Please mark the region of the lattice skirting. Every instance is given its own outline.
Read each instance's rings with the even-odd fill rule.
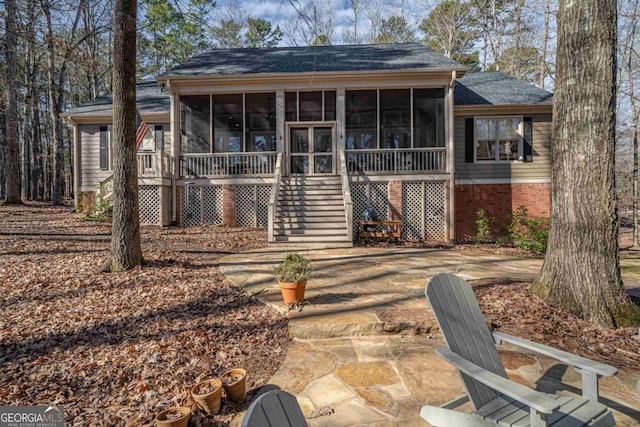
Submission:
[[[445,228],[446,224],[445,217],[445,192],[446,190],[444,181],[429,181],[427,182],[407,182],[403,183],[402,192],[403,214],[403,238],[409,240],[445,241]]]
[[[358,221],[362,219],[362,214],[365,209],[373,209],[377,212],[379,220],[385,220],[389,219],[389,182],[376,182],[374,183],[351,183],[350,187],[353,205],[353,229],[355,233],[358,228]]]
[[[161,194],[160,194],[162,187],[147,185],[142,185],[138,187],[139,197],[139,214],[140,224],[147,225],[161,225]]]
[[[223,205],[222,194],[222,187],[218,186],[183,186],[181,189],[181,225],[187,227],[201,225],[216,225],[222,223],[222,209]]]
[[[236,209],[236,220],[238,226],[243,227],[268,228],[268,204],[271,188],[271,186],[263,185],[236,186],[236,199],[235,203]]]

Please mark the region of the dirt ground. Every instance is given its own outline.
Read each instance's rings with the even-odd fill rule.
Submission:
[[[288,348],[287,320],[231,285],[221,274],[217,262],[224,255],[264,246],[266,239],[265,231],[220,227],[168,228],[142,227],[142,243],[146,265],[127,273],[98,273],[109,253],[110,225],[85,221],[69,209],[33,203],[22,207],[0,207],[0,405],[63,404],[68,425],[151,425],[155,414],[168,406],[185,405],[195,408],[188,389],[199,379],[221,375],[228,367],[244,367],[248,372],[248,389],[253,390],[266,383],[280,366]],[[501,330],[609,363],[625,371],[640,372],[640,342],[635,328],[603,330],[559,311],[529,293],[527,283],[484,283],[476,281],[473,285],[488,321]],[[195,411],[193,425],[226,425],[238,411],[245,408],[253,395],[250,391],[247,401],[240,403],[223,402],[221,414],[212,418]],[[623,274],[640,279],[640,252],[627,249],[622,251]],[[621,248],[630,237],[623,227]],[[497,249],[493,246],[485,246],[487,253]],[[455,250],[465,250],[464,244]]]
[[[219,375],[230,367],[242,367],[248,371],[248,388],[252,390],[266,383],[281,364],[288,346],[287,320],[232,286],[220,273],[217,263],[222,256],[263,245],[266,240],[265,231],[227,228],[142,228],[142,243],[146,265],[127,273],[98,273],[107,258],[110,241],[110,225],[84,221],[69,209],[32,204],[22,207],[0,207],[0,405],[60,404],[64,406],[67,425],[151,425],[156,413],[173,405],[195,406],[189,396],[189,389],[198,379]],[[221,414],[212,419],[195,412],[194,425],[225,425],[247,403],[223,404]]]

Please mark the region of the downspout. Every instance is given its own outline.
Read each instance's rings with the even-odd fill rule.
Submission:
[[[456,82],[457,73],[454,69],[451,76],[451,81],[449,85],[448,96],[448,131],[448,146],[447,167],[449,174],[449,241],[452,242],[455,238],[455,161],[454,157],[455,149],[454,145],[455,141],[455,125],[454,110],[455,106],[454,97],[454,90]]]

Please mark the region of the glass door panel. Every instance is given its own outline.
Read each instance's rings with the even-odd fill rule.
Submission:
[[[309,153],[309,147],[308,128],[291,128],[291,153]]]
[[[310,127],[290,127],[289,155],[290,174],[331,174],[335,173],[334,159],[334,151],[333,128],[324,126]]]
[[[314,174],[333,174],[333,137],[332,139],[333,129],[330,127],[318,127],[313,128],[314,136],[314,152],[313,156],[314,160]]]

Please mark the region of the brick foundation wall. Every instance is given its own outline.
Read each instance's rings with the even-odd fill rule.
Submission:
[[[237,225],[236,210],[236,186],[231,184],[227,184],[222,186],[223,212],[223,224],[227,226],[234,227]]]
[[[507,223],[509,215],[515,211],[519,206],[524,205],[528,210],[529,217],[548,217],[550,213],[550,183],[533,183],[529,184],[489,184],[455,185],[455,240],[464,240],[474,237],[477,231],[476,225],[477,213],[478,209],[484,209],[489,216],[496,217],[497,221],[493,226],[499,235],[505,233],[504,227]]]
[[[402,220],[403,213],[402,206],[402,181],[389,181],[389,219],[395,221]]]
[[[78,200],[78,204],[77,208],[79,213],[88,214],[93,213],[95,208],[96,200],[96,193],[93,191],[88,191],[86,192],[78,192],[77,194]]]

